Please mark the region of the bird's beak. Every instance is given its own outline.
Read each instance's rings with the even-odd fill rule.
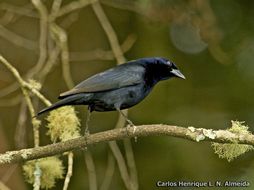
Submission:
[[[186,79],[184,75],[177,69],[172,69],[170,72],[175,76],[179,78]]]

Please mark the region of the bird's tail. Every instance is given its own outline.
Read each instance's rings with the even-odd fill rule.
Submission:
[[[58,108],[63,106],[70,105],[76,105],[81,104],[85,105],[88,104],[88,100],[89,98],[87,97],[90,97],[85,95],[85,94],[77,94],[70,96],[58,101],[58,102],[55,103],[48,107],[43,109],[37,113],[37,117],[38,116],[44,113]]]

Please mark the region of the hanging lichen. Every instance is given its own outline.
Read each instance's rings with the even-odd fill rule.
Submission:
[[[79,120],[77,116],[73,107],[71,106],[65,106],[60,108],[59,108],[50,112],[49,116],[47,118],[48,123],[47,128],[49,128],[48,135],[50,135],[52,141],[54,142],[59,139],[61,141],[65,141],[71,139],[76,138],[80,136],[80,127],[79,129],[80,124]]]
[[[55,182],[58,178],[59,179],[63,178],[64,170],[64,168],[62,164],[62,161],[56,157],[46,157],[48,158],[44,158],[37,160],[29,161],[24,164],[23,167],[24,174],[27,182],[31,184],[34,184],[35,176],[35,174],[34,176],[36,162],[37,162],[40,169],[41,188],[47,189],[51,188],[55,186]]]
[[[229,162],[241,155],[251,150],[253,150],[253,146],[251,145],[238,144],[237,142],[233,142],[232,144],[228,143],[212,143],[212,146],[215,152],[220,158],[227,159]],[[245,127],[244,122],[234,121],[232,121],[232,127],[227,130],[238,135],[244,136],[245,135],[249,135],[250,133],[248,130],[248,126],[246,126]]]

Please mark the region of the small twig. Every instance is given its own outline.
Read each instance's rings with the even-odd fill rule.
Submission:
[[[73,23],[79,19],[80,11],[79,9],[78,11],[74,12],[73,13],[68,15],[65,17],[64,18],[60,23],[60,25],[64,28],[69,28]]]
[[[0,100],[0,107],[15,106],[21,102],[22,101],[22,97],[19,93],[18,95],[11,98],[7,99]]]
[[[124,63],[126,60],[123,55],[118,39],[112,26],[111,25],[100,4],[98,1],[95,1],[92,5],[94,11],[104,30],[108,38],[111,47],[115,57],[118,63],[119,64]]]
[[[108,6],[119,9],[124,10],[130,11],[134,12],[143,16],[147,16],[147,11],[146,11],[140,6],[139,2],[135,1],[118,1],[106,0],[102,0],[101,3]]]
[[[76,11],[76,10],[84,8],[84,7],[89,5],[94,2],[98,0],[77,0],[79,1],[74,1],[62,7],[57,14],[56,17],[60,17],[67,14],[71,13],[72,11]]]
[[[89,190],[97,190],[97,180],[95,166],[93,158],[91,153],[90,150],[87,149],[84,153],[85,155],[85,160],[88,173],[89,185]]]
[[[26,101],[31,117],[32,119],[35,115],[35,113],[31,99],[28,94],[27,90],[25,88],[25,84],[26,84],[21,77],[16,69],[5,59],[1,56],[0,55],[0,60],[13,74],[17,80],[20,85],[22,91]],[[34,143],[35,147],[38,147],[39,145],[39,122],[32,122],[34,131]]]
[[[54,23],[52,23],[51,26],[51,30],[56,41],[58,45],[61,50],[61,57],[62,65],[63,75],[65,82],[67,85],[70,90],[74,85],[74,83],[71,76],[70,69],[69,60],[69,56],[67,40],[67,35],[64,29],[61,28],[61,27]]]
[[[10,12],[5,12],[4,16],[3,14],[2,17],[0,19],[0,24],[3,26],[5,26],[12,22],[14,22],[12,21],[16,18],[15,17],[14,13]],[[0,6],[1,8],[1,4]]]
[[[131,171],[130,174],[130,181],[132,182],[133,188],[133,189],[138,190],[139,185],[138,182],[137,170],[135,160],[133,151],[132,147],[131,142],[129,139],[125,139],[123,142],[124,144],[125,152],[127,163],[128,166],[130,171]]]
[[[28,93],[26,89],[22,87],[23,88],[21,88],[26,101],[26,103],[32,119],[33,130],[34,134],[34,146],[37,147],[39,146],[39,131],[40,123],[38,119],[34,118],[35,114],[35,112],[32,102],[31,98],[30,98]]]
[[[39,74],[39,80],[40,80],[42,84],[45,78],[52,69],[56,64],[58,59],[58,55],[59,55],[61,50],[60,50],[58,46],[54,47],[50,54],[48,59],[43,68]]]
[[[43,66],[44,62],[45,63],[47,56],[47,37],[48,29],[47,24],[48,18],[47,10],[46,8],[40,0],[32,0],[32,2],[35,7],[38,11],[40,16],[40,51],[39,58],[36,65],[31,69],[30,69],[26,75],[28,78],[32,78]],[[13,83],[13,84],[4,89],[5,91],[1,93],[1,96],[8,94],[16,90],[18,86],[17,83]],[[25,44],[30,46],[31,44],[23,42],[25,43]],[[23,85],[29,88],[29,85],[27,85],[24,83],[26,85]],[[35,49],[35,47],[31,47],[34,49]]]
[[[11,82],[12,80],[12,78],[9,72],[5,71],[1,69],[0,70],[0,81],[5,82]]]
[[[36,89],[28,83],[24,81],[24,84],[23,84],[25,88],[29,89],[30,93],[31,92],[41,100],[45,105],[50,106],[52,103],[42,94]]]
[[[25,82],[21,77],[17,70],[4,58],[0,55],[0,60],[14,76],[20,85],[22,92],[26,101],[26,103],[32,119],[32,122],[34,134],[34,143],[35,147],[38,147],[39,145],[39,129],[40,123],[37,119],[33,118],[35,115],[35,111],[30,97],[27,90],[27,86],[29,86],[31,91],[35,91],[39,93],[42,97],[42,95],[28,83]]]
[[[131,182],[129,176],[126,164],[125,163],[124,157],[123,156],[120,150],[115,141],[111,141],[113,142],[109,142],[109,145],[114,156],[116,160],[120,171],[121,177],[124,183],[126,188],[129,190],[133,189],[132,188]]]
[[[0,181],[4,182],[2,183],[7,183],[12,175],[18,167],[18,164],[13,164],[15,165],[11,165],[8,169],[9,170],[5,171],[3,177],[2,175]],[[2,190],[1,187],[0,190]]]
[[[111,152],[109,152],[108,157],[107,167],[106,170],[103,181],[100,187],[100,190],[108,190],[110,186],[113,176],[115,169],[115,160]]]
[[[122,154],[116,142],[109,142],[109,146],[117,162],[117,165],[119,169],[121,177],[127,189],[133,188],[132,187],[130,184],[130,175],[129,177],[127,166]],[[125,123],[126,122],[124,116],[123,118],[121,114],[119,114],[117,122],[115,127],[116,129],[124,127]],[[128,113],[127,110],[123,110],[123,113],[127,116]]]
[[[4,38],[10,42],[18,46],[31,50],[37,50],[37,43],[31,40],[25,38],[11,31],[4,27],[5,26],[0,25],[0,35],[3,39]]]
[[[16,69],[16,68],[13,67],[4,57],[0,55],[0,60],[8,69],[14,76],[20,85],[23,86],[23,82],[24,82],[20,75]]]
[[[32,118],[34,115],[34,109],[33,111],[31,100],[28,100],[29,98],[25,88],[26,83],[21,77],[17,70],[4,58],[0,55],[0,60],[8,69],[14,76],[20,85],[23,93],[24,93],[24,95],[27,101],[28,106],[30,106],[30,111]]]
[[[67,173],[65,178],[63,190],[67,190],[69,185],[70,179],[72,177],[73,167],[73,156],[74,158],[73,152],[68,152],[68,166]]]
[[[33,7],[31,3],[28,3],[24,5],[20,6],[14,6],[10,4],[5,3],[1,3],[3,4],[0,4],[0,8],[4,9],[2,10],[6,9],[6,11],[2,18],[0,18],[0,21],[3,26],[5,26],[12,23],[16,22],[18,19],[23,18],[23,16],[33,17],[37,17],[39,16],[35,13],[33,13]],[[32,15],[33,14],[35,15]]]
[[[15,91],[19,88],[19,85],[17,81],[14,82],[8,86],[6,87],[1,89],[0,94],[0,98],[1,98],[8,95],[9,94],[10,94]]]
[[[31,77],[39,71],[40,71],[44,64],[46,60],[47,56],[47,43],[48,25],[48,15],[46,6],[39,0],[31,0],[35,8],[37,9],[40,16],[40,31],[39,48],[40,52],[39,54],[39,58],[35,67],[31,70],[30,71],[28,75],[29,75],[29,79]]]
[[[27,6],[17,6],[5,3],[1,3],[0,5],[0,9],[5,10],[8,12],[9,12],[20,15],[34,18],[38,18],[38,14],[37,13],[32,11],[32,9],[31,9]]]
[[[22,85],[34,94],[43,102],[48,106],[51,105],[50,101],[45,98],[38,90],[33,88],[33,86],[31,86],[28,82],[24,81],[20,75],[19,73],[19,76],[23,82],[22,81]],[[0,98],[1,98],[8,95],[9,94],[17,90],[18,88],[19,90],[19,83],[16,81],[14,82],[8,86],[3,89],[2,88],[0,94]],[[2,57],[0,53],[0,62],[2,59]],[[27,73],[25,77],[29,75]],[[13,66],[14,70],[16,70],[18,72],[14,67]]]
[[[57,15],[62,3],[62,0],[54,0],[52,5],[51,12],[51,17],[54,17],[55,19],[56,15]]]
[[[0,182],[0,190],[10,190],[10,188],[5,185],[1,180]]]
[[[39,91],[34,88],[28,83],[23,80],[20,75],[16,68],[11,65],[7,60],[0,55],[0,60],[8,69],[14,76],[20,85],[21,89],[26,101],[32,119],[33,128],[34,132],[34,143],[35,147],[38,147],[39,145],[39,129],[40,123],[37,119],[33,118],[35,115],[35,111],[30,97],[28,93],[27,88],[32,92],[37,95],[38,98],[43,99],[44,103],[50,105],[52,104],[39,92]]]
[[[45,105],[50,106],[51,104],[51,102],[44,97],[40,92],[28,83],[22,79],[19,73],[16,68],[11,65],[1,54],[0,57],[0,62],[2,62],[14,76],[22,88],[26,88],[40,99]]]
[[[15,133],[14,137],[15,147],[19,149],[26,147],[27,142],[25,141],[27,132],[26,126],[25,126],[27,119],[27,106],[25,100],[22,100],[20,107],[20,108],[17,121],[16,127],[15,129]]]
[[[85,52],[71,52],[70,55],[70,61],[75,61],[100,60],[114,60],[115,58],[115,57],[112,51],[108,50],[96,49],[98,50],[94,50]],[[136,35],[130,34],[123,43],[122,42],[121,48],[124,53],[130,50],[133,46],[136,40]]]

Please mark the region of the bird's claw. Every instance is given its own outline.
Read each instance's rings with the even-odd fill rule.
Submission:
[[[130,124],[126,127],[127,134],[129,135],[129,131],[133,131],[132,132],[134,136],[135,134],[137,127],[130,121],[132,123],[127,122]],[[137,137],[135,136],[134,137],[136,143],[137,141]]]
[[[137,126],[136,128],[135,124],[133,127],[133,134],[135,134]],[[137,136],[134,136],[134,139],[136,143],[137,141]]]
[[[132,127],[135,126],[131,120],[127,119],[128,124]]]
[[[137,127],[135,125],[131,126],[133,127],[133,134],[135,134],[136,130]]]

